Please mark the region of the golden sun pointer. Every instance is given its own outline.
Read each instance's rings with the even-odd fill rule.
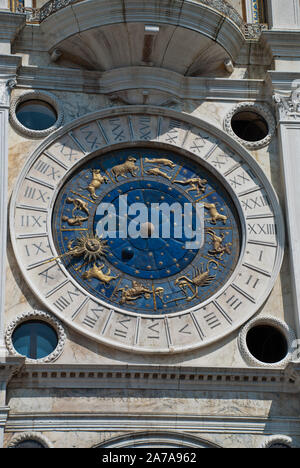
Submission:
[[[65,255],[70,255],[76,257],[83,257],[83,259],[89,262],[94,262],[102,257],[105,257],[108,251],[107,241],[96,235],[92,234],[86,234],[76,239],[76,243],[74,246],[74,240],[69,241],[68,246],[68,251]]]

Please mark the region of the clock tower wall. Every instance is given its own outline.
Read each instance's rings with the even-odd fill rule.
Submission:
[[[129,446],[132,440],[141,445],[161,434],[161,444],[183,443],[206,447],[266,447],[273,441],[295,446],[299,443],[298,425],[299,387],[297,345],[299,322],[297,307],[297,207],[292,203],[297,192],[295,147],[298,138],[297,73],[292,68],[273,70],[281,36],[260,26],[244,27],[245,2],[230,2],[238,16],[230,9],[219,38],[212,30],[207,36],[190,23],[197,3],[219,22],[223,6],[212,13],[205,2],[187,2],[180,16],[174,6],[169,25],[145,9],[146,21],[137,21],[128,3],[128,36],[119,17],[113,25],[93,24],[93,2],[79,2],[72,7],[86,37],[86,48],[65,8],[36,22],[29,16],[12,41],[12,54],[0,57],[0,67],[12,70],[13,62],[16,85],[10,89],[6,112],[8,225],[5,294],[5,312],[2,316],[2,347],[7,355],[3,403],[5,422],[2,426],[5,447],[19,443],[18,435],[34,434],[35,439],[50,447]],[[148,239],[138,251],[138,242],[104,243],[96,228],[100,203],[119,195],[150,202],[156,193],[168,200],[203,202],[205,242],[202,250],[182,256],[172,239],[152,248]],[[55,345],[45,356],[25,356],[16,339],[21,326],[35,322],[49,326],[56,337]],[[42,103],[41,118],[55,118],[48,128],[29,128],[25,106]],[[131,58],[117,48],[129,43]],[[270,354],[263,354],[261,345],[270,342]],[[116,15],[113,4],[103,15]],[[91,7],[83,24],[85,4]],[[295,44],[295,31],[288,37]],[[140,259],[146,254],[150,264]]]

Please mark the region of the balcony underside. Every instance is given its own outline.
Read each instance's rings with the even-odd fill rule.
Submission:
[[[235,60],[245,41],[241,25],[236,23],[232,18],[200,2],[169,0],[147,0],[142,1],[132,0],[87,0],[63,8],[45,19],[39,26],[47,50],[51,53],[57,48],[63,53],[58,63],[63,66],[77,66],[90,70],[106,71],[111,69],[132,66],[151,66],[168,69],[187,76],[224,76],[224,61],[227,57]]]

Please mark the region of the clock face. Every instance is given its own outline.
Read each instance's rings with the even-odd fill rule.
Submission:
[[[96,157],[80,167],[64,185],[55,203],[52,230],[56,247],[66,268],[78,284],[95,297],[108,303],[137,313],[162,314],[180,311],[203,302],[212,296],[228,281],[238,261],[241,243],[241,230],[237,211],[229,195],[218,179],[199,164],[171,151],[140,147],[112,151],[100,157]],[[197,231],[196,204],[201,208]]]
[[[283,255],[284,238],[282,214],[275,193],[263,172],[247,151],[221,132],[194,118],[169,111],[171,116],[162,115],[157,109],[130,106],[117,115],[108,110],[79,119],[47,138],[28,161],[16,185],[11,202],[10,222],[12,243],[17,261],[27,283],[44,306],[71,327],[97,341],[120,349],[142,353],[178,353],[205,346],[231,333],[252,317],[266,300],[279,273]]]

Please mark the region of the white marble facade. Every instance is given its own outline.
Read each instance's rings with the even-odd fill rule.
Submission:
[[[125,12],[117,0],[85,0],[59,8],[49,16],[49,9],[32,10],[26,3],[26,12],[11,12],[0,1],[0,187],[0,263],[0,445],[8,448],[30,439],[52,448],[128,447],[132,446],[179,447],[266,448],[275,443],[298,447],[300,443],[300,371],[297,341],[300,337],[299,283],[299,162],[297,157],[300,141],[300,43],[299,0],[285,0],[284,16],[279,1],[169,1],[125,2]],[[60,187],[80,160],[88,159],[94,150],[105,152],[107,148],[133,146],[141,142],[149,146],[161,145],[203,160],[229,189],[239,211],[245,242],[239,264],[231,280],[207,306],[206,316],[200,308],[189,313],[153,319],[107,308],[97,312],[90,298],[73,284],[67,270],[58,263],[44,284],[40,266],[55,254],[51,230],[42,228],[51,224],[52,208]],[[56,329],[59,339],[57,349],[47,359],[31,360],[20,356],[13,347],[12,334],[18,324],[33,318],[44,320]],[[256,361],[247,348],[245,337],[252,324],[273,325],[285,336],[288,347],[285,357],[273,365]],[[44,100],[57,109],[56,126],[45,132],[30,131],[18,124],[15,113],[18,104],[30,98]],[[248,143],[236,137],[231,128],[231,118],[237,111],[256,112],[265,118],[269,128],[264,141]],[[257,19],[256,8],[263,3],[268,24],[261,25]],[[26,194],[39,190],[46,204],[41,206]],[[30,247],[35,254],[35,264],[28,260]],[[46,167],[52,168],[53,180],[48,179]],[[64,294],[69,296],[68,304],[60,301]],[[210,135],[209,143],[204,143],[203,134]],[[221,325],[214,330],[212,317]],[[96,15],[100,3],[102,15]]]

